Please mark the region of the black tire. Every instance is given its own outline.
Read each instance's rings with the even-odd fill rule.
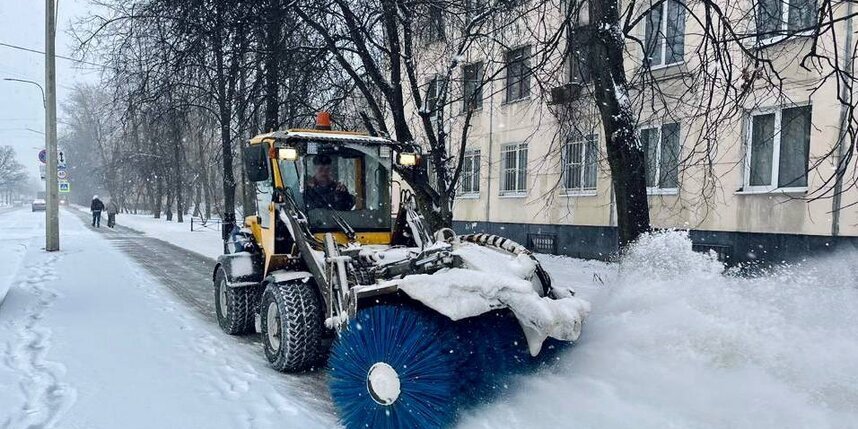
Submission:
[[[265,354],[271,366],[280,372],[298,372],[312,369],[325,358],[323,310],[322,303],[313,283],[295,282],[283,284],[269,284],[264,291],[260,309],[262,340]]]
[[[254,321],[254,310],[258,300],[258,292],[256,287],[249,287],[231,288],[226,283],[226,277],[222,267],[216,271],[214,282],[214,290],[215,306],[218,324],[225,333],[232,335],[240,335],[255,332]]]

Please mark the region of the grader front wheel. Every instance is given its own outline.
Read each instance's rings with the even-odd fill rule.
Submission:
[[[264,291],[260,310],[262,337],[265,354],[271,366],[280,372],[297,372],[311,369],[325,357],[323,314],[322,304],[314,285],[310,283],[296,282],[283,284],[269,284]]]

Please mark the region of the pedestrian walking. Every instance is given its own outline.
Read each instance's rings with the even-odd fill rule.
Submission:
[[[111,198],[110,198],[107,205],[108,223],[108,227],[113,228],[116,223],[115,219],[117,214],[118,214],[119,208],[118,204]]]
[[[100,224],[101,214],[105,207],[103,202],[98,198],[98,195],[94,195],[91,204],[92,222],[92,226],[95,227],[100,228]]]

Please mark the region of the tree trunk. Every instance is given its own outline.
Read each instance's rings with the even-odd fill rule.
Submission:
[[[183,192],[183,181],[181,155],[183,153],[182,136],[178,115],[174,113],[172,121],[172,134],[174,143],[173,145],[174,171],[175,175],[174,179],[177,221],[179,223],[183,222],[184,209]]]
[[[154,214],[154,219],[160,219],[162,210],[163,198],[163,179],[160,175],[157,179],[155,196],[154,196],[152,209]]]
[[[624,41],[621,29],[618,0],[594,0],[589,2],[589,16],[596,30],[591,46],[590,57],[594,86],[594,94],[606,138],[607,154],[616,200],[616,210],[620,250],[624,249],[642,234],[650,230],[649,210],[646,189],[646,180],[644,152],[635,132],[636,121],[630,103],[628,84],[624,67]]]
[[[269,0],[268,10],[266,14],[268,20],[265,33],[266,56],[265,61],[265,123],[264,128],[266,132],[275,131],[279,126],[279,65],[282,21],[281,18],[283,10],[281,0]]]
[[[233,161],[231,127],[231,95],[227,85],[224,60],[223,41],[221,33],[224,25],[223,18],[221,14],[220,6],[217,2],[215,6],[216,19],[212,42],[213,54],[215,62],[215,68],[217,91],[218,115],[220,128],[223,169],[223,191],[222,238],[225,242],[236,222],[235,213],[235,182],[233,170]]]

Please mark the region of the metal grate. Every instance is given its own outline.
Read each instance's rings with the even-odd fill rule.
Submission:
[[[557,252],[556,234],[528,234],[527,237],[528,241],[527,246],[532,252],[539,253],[556,254]]]
[[[732,246],[727,245],[705,244],[692,244],[692,251],[703,253],[707,253],[711,251],[715,252],[719,261],[724,262],[729,262],[732,257],[733,250]]]

